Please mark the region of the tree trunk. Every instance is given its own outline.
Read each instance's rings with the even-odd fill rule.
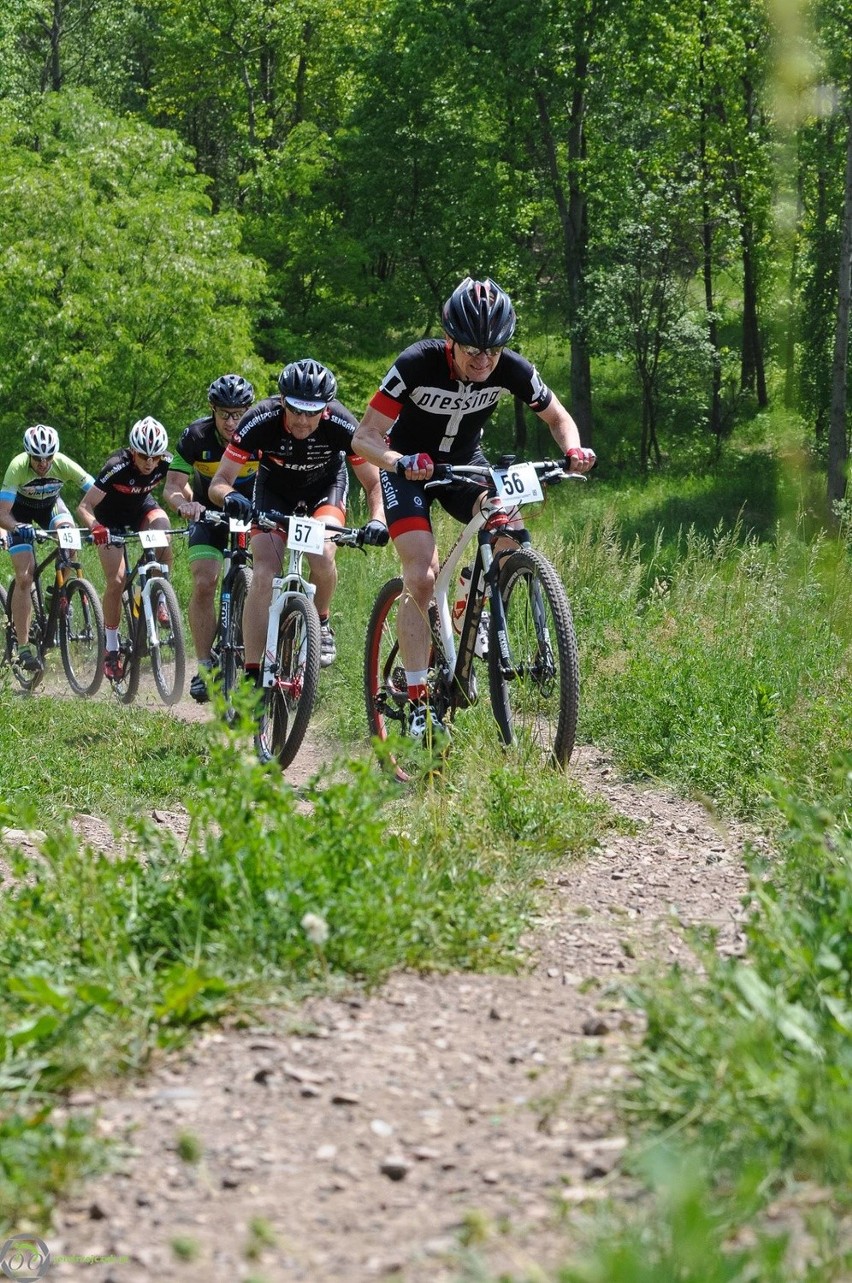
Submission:
[[[702,232],[704,289],[709,341],[713,351],[713,360],[710,395],[709,427],[719,447],[722,433],[721,408],[721,359],[719,351],[718,328],[714,306],[713,281],[713,236],[709,194],[710,186],[710,171],[707,153],[707,138],[709,110],[705,70],[705,53],[710,44],[710,38],[706,28],[706,3],[701,3],[701,27],[703,35],[699,62],[700,92],[700,122],[699,145],[702,199]]]
[[[846,490],[846,467],[848,459],[848,438],[846,422],[850,311],[850,296],[852,292],[852,93],[847,108],[847,136],[845,190],[841,248],[838,275],[838,301],[832,373],[831,400],[828,441],[828,499],[830,505],[844,498]]]

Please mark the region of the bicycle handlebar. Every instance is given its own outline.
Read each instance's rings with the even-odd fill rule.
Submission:
[[[434,463],[433,477],[424,483],[425,487],[448,485],[466,477],[485,477],[490,481],[495,470],[502,471],[512,466],[514,459],[509,463],[499,462],[495,465]],[[531,461],[527,466],[534,467],[538,479],[548,485],[558,484],[565,480],[586,480],[585,474],[570,472],[566,472],[562,461],[552,460]]]
[[[354,528],[342,527],[332,523],[324,522],[327,539],[339,546],[345,546],[363,548],[364,540],[364,528]],[[286,514],[270,510],[264,513],[258,513],[253,518],[254,522],[263,530],[270,531],[286,526],[293,514]],[[310,515],[304,514],[306,518]],[[303,514],[294,514],[299,516]]]
[[[142,534],[149,532],[145,531],[130,531],[123,533],[113,532],[111,531],[109,535],[109,546],[123,546],[132,541],[141,539]],[[156,532],[168,535],[187,535],[189,531],[188,527],[181,527],[179,528],[168,528]]]

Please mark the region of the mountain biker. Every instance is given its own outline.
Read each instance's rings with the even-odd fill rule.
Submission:
[[[305,358],[288,364],[278,377],[279,396],[262,400],[245,415],[227,448],[210,488],[210,497],[230,515],[243,516],[270,511],[292,516],[298,505],[305,505],[307,514],[343,525],[348,494],[347,457],[365,492],[369,513],[365,542],[380,545],[387,542],[378,469],[358,456],[352,445],[358,419],[336,398],[337,380],[330,370],[315,360]],[[246,601],[243,623],[247,675],[257,677],[264,645],[273,577],[281,571],[285,531],[266,532],[256,527],[252,531],[253,580]],[[337,648],[328,615],[337,581],[334,543],[326,542],[324,554],[307,554],[321,626],[321,664],[324,668],[335,661]],[[260,458],[252,504],[234,488],[239,471],[254,454]]]
[[[124,556],[121,547],[110,544],[110,535],[150,529],[169,529],[169,519],[152,493],[165,477],[171,464],[166,430],[159,421],[149,415],[135,423],[129,431],[129,446],[118,450],[107,458],[80,506],[80,515],[91,531],[105,575],[105,592],[103,597],[106,649],[103,673],[111,680],[120,680],[123,675],[118,633],[121,616],[121,598],[125,582]],[[158,558],[170,569],[173,552],[169,546],[158,550]]]
[[[205,703],[209,696],[204,674],[212,669],[211,649],[216,633],[215,593],[223,565],[223,556],[229,537],[228,527],[202,520],[204,509],[210,507],[209,488],[227,446],[254,396],[253,386],[238,374],[224,374],[209,385],[208,396],[211,413],[195,420],[183,432],[177,442],[163,492],[164,503],[192,523],[189,539],[189,557],[192,585],[188,616],[198,663],[198,671],[190,682],[190,696],[199,703]],[[237,491],[250,499],[258,466],[256,459],[249,458],[241,466],[234,483]]]
[[[60,494],[65,481],[74,481],[84,496],[94,482],[92,476],[73,460],[59,451],[59,435],[52,426],[36,424],[24,430],[23,439],[24,451],[13,458],[6,471],[0,491],[0,528],[10,533],[7,541],[15,572],[15,589],[12,602],[13,623],[18,644],[18,662],[25,671],[40,671],[41,662],[29,642],[29,631],[32,612],[31,591],[35,567],[34,546],[34,525],[51,530],[74,524],[69,511]]]
[[[423,739],[430,728],[440,734],[444,729],[426,702],[430,636],[427,610],[433,597],[439,563],[429,512],[434,497],[454,519],[466,524],[478,508],[485,484],[475,481],[456,482],[435,492],[423,488],[432,475],[435,463],[488,464],[480,448],[485,424],[505,391],[517,396],[545,422],[570,471],[586,472],[595,465],[595,452],[582,446],[576,422],[528,360],[506,346],[515,331],[515,310],[506,292],[490,278],[475,280],[467,276],[448,297],[441,314],[445,337],[417,341],[401,353],[373,397],[355,436],[354,445],[362,456],[380,467],[387,525],[402,563],[403,590],[398,615],[398,636],[412,709],[408,727],[412,736]]]

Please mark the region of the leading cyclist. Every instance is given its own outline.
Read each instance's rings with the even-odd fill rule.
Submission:
[[[360,455],[380,467],[386,520],[402,564],[403,590],[397,620],[399,645],[412,707],[408,730],[415,739],[445,730],[426,702],[430,636],[427,611],[433,598],[439,563],[429,509],[435,496],[454,519],[466,524],[477,510],[484,492],[482,483],[456,482],[436,492],[423,489],[437,463],[488,465],[480,447],[485,424],[503,393],[510,392],[530,407],[547,425],[571,472],[587,473],[597,461],[593,451],[582,446],[576,422],[528,360],[506,346],[515,331],[516,314],[508,295],[492,279],[476,280],[466,276],[446,301],[441,315],[445,338],[416,341],[401,353],[370,402],[353,442]]]
[[[18,644],[17,662],[24,671],[39,672],[42,666],[38,656],[29,643],[29,630],[32,612],[31,591],[35,567],[34,550],[34,525],[50,530],[73,525],[72,517],[60,494],[65,481],[74,481],[84,496],[93,484],[93,478],[79,464],[59,451],[59,435],[50,425],[36,424],[26,429],[23,436],[24,452],[16,456],[8,466],[0,490],[0,528],[10,532],[7,542],[15,573],[15,590],[12,600],[13,623]]]

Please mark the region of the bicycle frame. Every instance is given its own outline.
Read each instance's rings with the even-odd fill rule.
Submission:
[[[276,669],[277,646],[280,620],[290,600],[297,595],[305,596],[313,602],[316,590],[314,585],[305,578],[303,573],[304,555],[300,550],[288,547],[288,567],[285,574],[274,577],[272,581],[272,594],[269,608],[267,633],[265,642],[262,677],[262,686],[267,689],[275,685],[277,676]]]
[[[57,546],[39,563],[37,558],[33,575],[32,589],[35,599],[36,622],[42,633],[39,648],[42,654],[56,645],[57,630],[63,590],[67,579],[80,574],[82,568],[81,563],[72,557],[68,549]],[[54,562],[54,580],[45,587],[43,583],[44,571]],[[37,531],[36,538],[39,542],[57,538],[56,532]]]
[[[220,654],[226,643],[231,621],[231,587],[234,576],[241,567],[251,565],[251,555],[248,545],[250,526],[246,523],[239,523],[222,512],[214,509],[206,509],[201,519],[213,525],[228,524],[229,538],[223,553],[223,566],[220,591],[217,631],[213,647],[215,654]]]

